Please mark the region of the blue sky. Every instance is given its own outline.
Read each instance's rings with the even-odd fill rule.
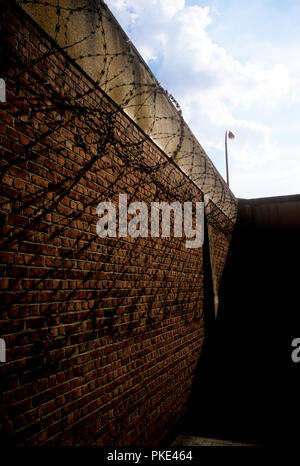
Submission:
[[[229,129],[237,136],[228,143],[230,166],[230,187],[236,196],[250,198],[300,193],[300,0],[106,0],[107,4],[163,86],[174,96],[181,106],[184,118],[221,174],[225,177],[224,144],[225,129]]]

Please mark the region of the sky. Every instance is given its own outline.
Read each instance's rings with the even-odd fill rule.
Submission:
[[[185,120],[222,176],[226,179],[224,137],[226,129],[234,132],[235,138],[228,140],[229,174],[230,188],[238,198],[253,198],[300,193],[300,0],[106,0],[107,4],[162,86],[172,94],[180,105]]]

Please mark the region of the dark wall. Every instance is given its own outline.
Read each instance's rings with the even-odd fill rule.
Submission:
[[[250,199],[239,199],[239,205],[238,209],[240,226],[244,228],[247,226],[251,226],[251,228],[273,230],[279,231],[284,230],[284,231],[299,230],[300,228],[300,195],[291,195],[289,196],[272,197],[266,198]]]
[[[210,344],[205,346],[196,376],[189,408],[185,420],[184,429],[190,433],[223,437],[274,445],[285,442],[298,443],[298,421],[300,414],[300,405],[298,401],[300,385],[300,365],[291,360],[291,341],[300,335],[299,276],[298,271],[300,255],[299,239],[300,227],[300,195],[274,198],[247,200],[239,200],[238,219],[234,232],[219,292],[220,304],[218,316],[210,333]]]

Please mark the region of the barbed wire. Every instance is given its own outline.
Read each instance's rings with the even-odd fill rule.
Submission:
[[[2,147],[0,208],[1,250],[25,253],[29,244],[32,249],[24,265],[34,273],[28,280],[11,273],[17,264],[6,264],[5,273],[9,280],[9,289],[1,290],[0,317],[3,336],[14,339],[10,351],[11,362],[19,359],[18,348],[31,339],[31,329],[26,326],[16,331],[18,323],[27,315],[29,305],[35,327],[39,330],[39,341],[32,341],[30,369],[37,379],[56,373],[63,358],[71,358],[76,348],[74,343],[83,325],[88,325],[78,341],[79,353],[84,352],[93,345],[98,349],[100,339],[105,359],[105,337],[112,343],[138,336],[142,339],[148,338],[147,331],[162,333],[172,321],[188,326],[195,323],[199,337],[203,336],[203,328],[198,326],[203,316],[203,291],[198,291],[204,272],[201,267],[202,251],[195,251],[193,257],[184,249],[182,238],[173,238],[171,242],[158,238],[148,243],[142,239],[105,238],[95,241],[95,209],[99,202],[116,197],[127,179],[132,179],[127,200],[188,201],[199,200],[204,192],[210,199],[206,214],[208,224],[229,241],[235,217],[235,200],[218,173],[184,122],[179,105],[171,95],[161,87],[125,36],[123,41],[113,41],[109,34],[111,24],[116,28],[116,23],[103,2],[78,0],[28,1],[17,1],[48,33],[54,42],[38,38],[31,50],[14,41],[9,24],[3,25],[0,60],[7,86],[8,99],[2,110],[18,124],[25,142],[13,144],[13,135],[8,137]],[[33,191],[11,189],[9,177],[26,180],[27,173],[39,174],[40,178],[38,186],[31,177],[27,185],[35,185]],[[34,270],[43,252],[41,248],[59,244],[59,253],[49,257],[47,266]],[[75,16],[89,14],[92,26],[91,32],[77,31],[73,21]],[[157,158],[145,157],[145,146],[149,149],[149,137],[163,150]],[[55,282],[77,280],[75,288],[62,289]],[[142,130],[131,136],[133,123],[123,115],[125,111]],[[13,419],[15,415],[13,405],[4,407],[6,419]],[[76,231],[64,248],[60,241],[74,227]],[[80,163],[68,158],[67,142],[71,143],[70,151],[80,157]],[[59,170],[52,162],[61,158],[69,162]],[[63,335],[55,335],[55,329],[63,323],[67,325]],[[26,383],[26,374],[21,368],[17,375],[21,384]],[[3,387],[8,386],[10,374],[3,374]],[[77,264],[82,259],[90,266],[83,270]],[[41,298],[42,291],[51,295],[47,302]],[[84,44],[89,48],[88,54],[78,48]],[[65,348],[66,353],[52,355],[60,348]],[[178,165],[187,176],[178,176]],[[61,60],[62,52],[73,59]],[[51,290],[47,289],[47,281],[52,281]],[[74,67],[78,74],[73,82]],[[70,309],[76,310],[75,321]],[[111,103],[103,91],[117,104]],[[122,253],[122,245],[126,251],[126,258]],[[82,76],[87,80],[78,84]]]
[[[176,169],[176,165],[171,163],[162,154],[159,164],[147,159],[144,154],[144,144],[149,139],[140,133],[138,140],[126,138],[126,126],[120,134],[118,127],[120,118],[126,122],[122,116],[122,110],[114,105],[107,106],[106,97],[100,92],[97,84],[73,91],[72,82],[69,86],[63,80],[68,72],[69,62],[65,61],[64,67],[59,69],[57,79],[62,81],[60,87],[54,82],[45,79],[59,50],[54,47],[41,52],[40,57],[32,59],[13,46],[10,37],[2,36],[1,51],[10,58],[6,62],[8,97],[6,108],[8,114],[25,125],[25,134],[31,128],[35,128],[35,137],[21,148],[8,145],[4,150],[0,172],[2,184],[0,208],[3,232],[1,246],[3,250],[11,250],[16,244],[20,251],[24,246],[24,242],[30,241],[33,231],[46,231],[53,242],[63,234],[67,225],[48,225],[47,216],[56,211],[60,212],[60,205],[67,198],[81,200],[80,192],[77,188],[90,172],[97,176],[115,169],[113,160],[116,156],[123,165],[123,169],[96,194],[78,210],[70,209],[69,214],[64,214],[69,226],[75,224],[79,220],[85,221],[85,215],[89,215],[89,220],[93,220],[95,208],[99,202],[113,197],[120,189],[118,183],[132,174],[140,173],[144,176],[143,183],[153,185],[155,199],[174,201],[174,187],[177,200],[184,201],[191,198],[190,181],[185,177],[169,186],[165,174],[162,179],[162,171],[167,169],[169,178]],[[17,170],[29,169],[43,156],[49,152],[66,157],[66,146],[55,140],[55,133],[71,130],[75,122],[77,131],[74,135],[73,149],[82,149],[86,155],[91,152],[90,140],[93,140],[93,153],[78,171],[71,170],[69,176],[64,172],[59,176],[52,174],[53,181],[31,193],[25,192],[20,198],[10,197],[10,213],[16,218],[27,217],[21,228],[17,225],[7,228],[6,223],[7,211],[4,207],[10,194],[5,193],[5,176]],[[77,249],[79,255],[87,252],[90,248],[90,238],[88,231],[80,233],[71,250],[62,253],[55,266],[46,269],[40,278],[33,281],[32,290],[45,280],[55,278],[57,273],[73,256],[73,248]],[[13,306],[26,303],[31,289],[20,290],[16,277],[16,290],[7,294],[1,305],[1,310],[5,311]],[[98,292],[93,308],[88,312],[91,316],[115,286],[114,282],[103,294]],[[149,246],[152,255],[159,257],[166,250],[166,257],[170,254],[168,242],[162,242],[158,249]],[[140,247],[138,238],[135,247],[130,249],[128,260],[134,262],[137,254],[147,250],[146,246]],[[111,261],[119,254],[113,240],[104,240]],[[148,325],[154,326],[155,322],[154,314],[145,312],[151,308],[150,304],[143,311]],[[44,316],[45,322],[51,326],[55,321],[50,305]],[[130,288],[124,295],[116,307],[109,312],[114,315],[130,295]],[[128,200],[135,200],[140,191],[140,184],[135,183]],[[119,276],[123,277],[130,272],[130,265],[120,263]],[[170,302],[162,306],[164,319],[170,315]],[[113,336],[114,319],[107,319],[97,329],[102,330],[111,322]],[[46,170],[49,177],[49,166],[40,166],[41,177]],[[92,271],[85,275],[85,281],[90,279],[94,276]],[[76,289],[68,293],[68,301],[74,297]],[[153,269],[152,280],[162,271]],[[195,320],[199,319],[199,308],[195,309]],[[183,247],[179,241],[175,248],[179,250]],[[54,301],[60,290],[53,291]],[[140,297],[135,297],[137,306]],[[131,314],[130,326],[134,318]],[[174,254],[172,262],[177,260]],[[128,128],[132,121],[127,121]],[[89,105],[87,98],[92,99]],[[67,304],[61,303],[62,308]],[[46,124],[37,124],[38,121]]]
[[[80,66],[84,69],[100,88],[106,92],[139,126],[197,185],[224,213],[230,221],[235,222],[237,201],[205,152],[184,121],[180,105],[170,93],[161,86],[130,40],[121,28],[103,0],[78,0],[71,2],[67,0],[17,0],[18,4],[24,8],[46,31],[61,48]]]

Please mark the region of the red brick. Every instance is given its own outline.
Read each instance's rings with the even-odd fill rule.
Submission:
[[[0,374],[4,381],[2,404],[11,412],[6,431],[13,445],[48,445],[116,445],[157,444],[165,438],[169,427],[177,422],[185,406],[203,341],[203,289],[202,250],[187,250],[182,239],[99,239],[96,234],[96,207],[100,200],[116,198],[119,191],[144,202],[185,199],[201,201],[204,195],[136,126],[115,104],[65,57],[13,3],[5,1],[5,10],[10,19],[5,22],[6,32],[21,60],[38,59],[33,66],[20,73],[20,86],[13,90],[16,107],[8,107],[1,114],[1,148],[5,150],[4,159],[12,165],[1,181],[1,206],[7,205],[1,237],[1,302],[5,308],[0,320],[4,335],[9,336],[11,360],[0,366]],[[217,257],[216,276],[220,280],[228,246],[228,238],[214,230]],[[60,97],[73,98],[74,112],[68,115],[56,102],[43,83],[50,80]],[[105,146],[98,130],[105,132],[112,115],[116,138]],[[80,98],[80,105],[92,110],[88,116],[76,109],[76,92],[92,89],[91,94]],[[100,139],[101,158],[86,172],[81,172],[98,148]],[[41,50],[51,49],[53,53],[41,60]],[[87,148],[79,146],[75,135],[81,135]],[[26,109],[27,115],[16,115],[17,107]],[[41,108],[41,97],[50,112]],[[30,102],[26,96],[26,83],[30,92]],[[8,76],[15,76],[15,70],[8,70]],[[227,222],[220,214],[219,223]],[[52,128],[49,135],[41,135]]]

